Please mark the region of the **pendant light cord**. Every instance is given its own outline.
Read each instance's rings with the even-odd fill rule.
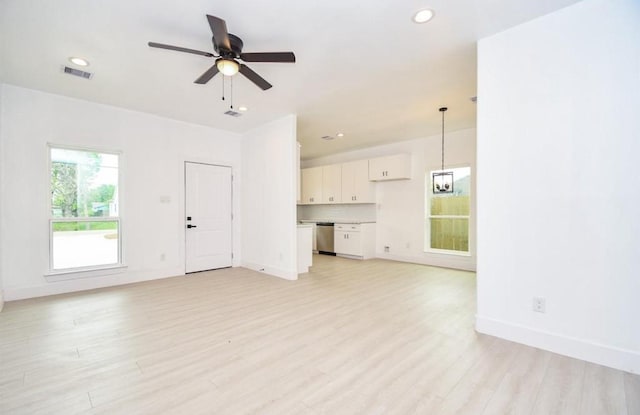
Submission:
[[[444,114],[446,110],[447,112],[448,107],[442,107],[438,110],[442,113],[442,139],[441,152],[442,150],[441,159],[441,170],[444,171]]]

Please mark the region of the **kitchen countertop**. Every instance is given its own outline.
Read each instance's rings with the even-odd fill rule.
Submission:
[[[297,222],[306,223],[320,223],[322,222],[327,223],[350,224],[376,223],[376,221],[372,220],[364,220],[342,219],[338,219],[340,220],[332,219],[305,219],[307,220],[302,219],[304,220],[300,220]]]

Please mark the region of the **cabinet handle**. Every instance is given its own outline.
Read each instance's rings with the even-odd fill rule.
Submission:
[[[309,200],[311,201],[309,202],[313,202],[314,200],[314,199],[312,196]]]

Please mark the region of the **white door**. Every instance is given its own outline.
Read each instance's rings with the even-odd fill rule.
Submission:
[[[186,162],[185,167],[186,198],[185,202],[186,222],[186,273],[222,268],[232,266],[232,184],[231,167],[209,165],[205,164]]]

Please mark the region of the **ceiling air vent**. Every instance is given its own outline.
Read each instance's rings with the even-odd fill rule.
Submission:
[[[234,117],[240,117],[242,114],[238,112],[231,110],[229,110],[224,113],[226,115],[228,115]]]
[[[325,135],[326,136],[322,136],[321,139],[326,140],[333,140],[334,138],[333,136]]]
[[[80,77],[86,79],[91,79],[93,75],[92,73],[72,68],[67,66],[63,66],[63,71],[64,73]]]

